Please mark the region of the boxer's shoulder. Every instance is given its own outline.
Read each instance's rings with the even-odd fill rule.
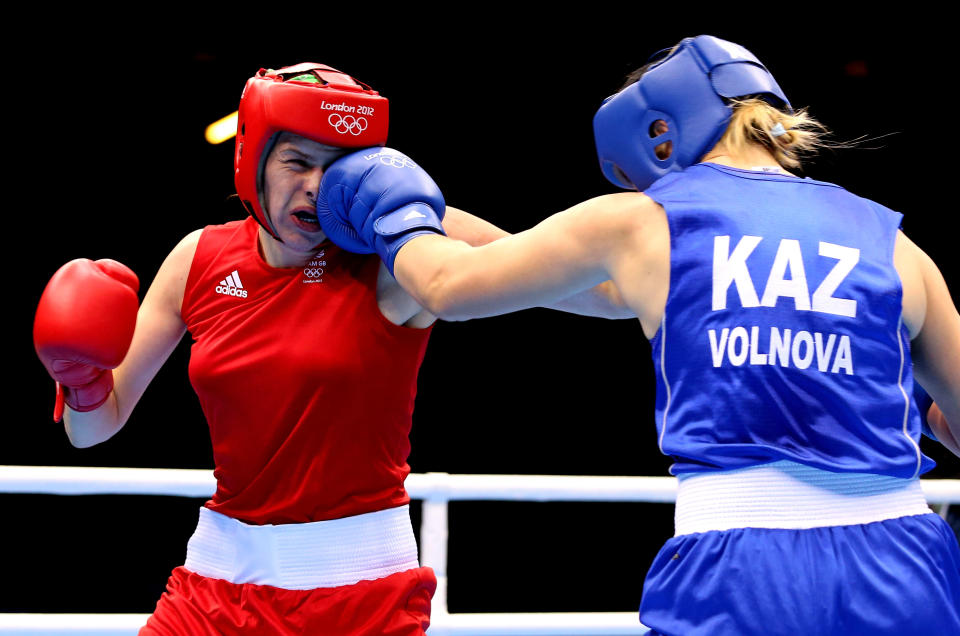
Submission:
[[[640,192],[624,192],[603,195],[590,199],[571,208],[570,212],[577,214],[584,225],[588,226],[591,234],[609,237],[611,242],[631,246],[638,241],[645,243],[669,238],[669,231],[665,213],[662,207],[652,199]]]
[[[185,278],[189,271],[195,255],[197,251],[203,231],[201,228],[188,234],[175,245],[161,266],[161,273],[165,270],[174,271]]]
[[[199,229],[188,234],[175,245],[160,267],[148,293],[149,296],[155,296],[162,306],[168,307],[171,311],[179,317],[185,293],[187,282],[203,230]]]

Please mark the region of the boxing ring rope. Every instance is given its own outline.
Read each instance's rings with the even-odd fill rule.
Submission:
[[[638,502],[670,503],[675,500],[677,484],[674,477],[547,476],[529,475],[454,475],[442,473],[410,474],[405,484],[411,498],[422,500],[420,551],[422,565],[434,568],[439,586],[434,597],[430,632],[431,636],[575,635],[579,636],[636,635],[648,633],[638,622],[637,612],[579,613],[448,613],[447,608],[447,558],[448,502],[454,500]],[[205,498],[215,492],[215,479],[209,470],[11,466],[0,466],[0,493],[77,495],[94,494],[179,496]],[[0,633],[37,636],[58,634],[111,636],[134,635],[147,620],[148,614],[0,614]],[[920,480],[928,504],[960,504],[960,480]]]

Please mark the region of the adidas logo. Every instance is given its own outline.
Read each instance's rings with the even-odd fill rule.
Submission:
[[[416,210],[413,210],[406,215],[402,220],[405,221],[416,218],[427,218],[426,215]]]
[[[244,289],[239,277],[238,271],[235,270],[223,280],[219,284],[215,289],[217,293],[232,296],[246,298],[248,294],[247,290]]]

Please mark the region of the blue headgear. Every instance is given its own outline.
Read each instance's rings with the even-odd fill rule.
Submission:
[[[791,109],[789,102],[772,76],[753,54],[741,46],[712,36],[702,35],[684,39],[668,57],[652,66],[639,80],[606,100],[594,117],[595,140],[602,171],[608,180],[622,188],[643,190],[669,172],[682,170],[700,160],[722,137],[732,114],[727,98],[758,96],[781,108]],[[672,140],[672,154],[666,159],[656,158],[655,146]],[[659,118],[667,123],[669,131],[654,137],[651,132],[653,123]]]

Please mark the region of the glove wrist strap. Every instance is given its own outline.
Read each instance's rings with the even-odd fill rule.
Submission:
[[[427,204],[418,202],[406,205],[375,220],[373,227],[375,234],[375,249],[393,276],[396,256],[401,247],[407,242],[416,236],[424,234],[437,234],[446,235],[440,219],[432,207]]]

